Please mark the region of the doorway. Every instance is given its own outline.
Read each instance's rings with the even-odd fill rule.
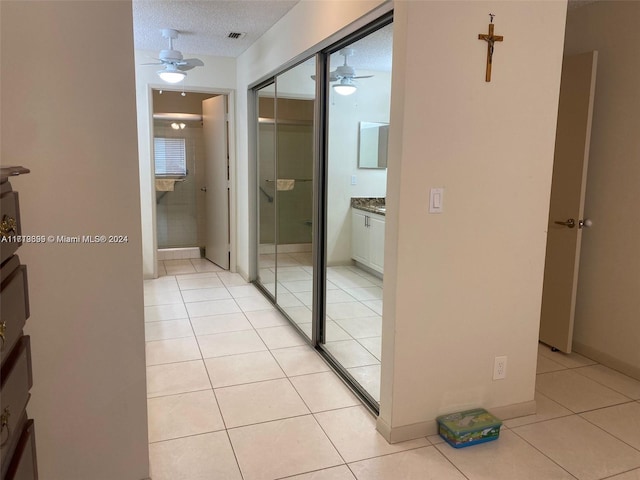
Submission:
[[[225,270],[230,268],[229,193],[229,141],[227,124],[228,100],[227,95],[197,92],[169,91],[162,89],[153,89],[153,144],[156,232],[159,261],[187,261],[191,258],[205,257]]]
[[[573,333],[583,227],[590,227],[590,220],[584,218],[584,210],[597,66],[597,52],[588,52],[582,54],[565,56],[563,61],[550,204],[539,338],[544,343],[556,350],[569,354],[572,350]]]

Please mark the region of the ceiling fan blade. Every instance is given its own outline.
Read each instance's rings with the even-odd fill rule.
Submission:
[[[177,68],[182,71],[187,71],[192,69],[198,66],[204,66],[204,63],[200,60],[196,58],[192,58],[194,59],[186,59],[177,63],[176,64]]]
[[[334,75],[334,72],[331,72],[330,75],[329,81],[332,82],[334,82],[338,80],[338,77]],[[316,75],[310,75],[311,79],[315,81],[316,79]]]
[[[195,58],[188,58],[190,59],[185,59],[180,62],[180,63],[184,63],[188,65],[193,67],[198,66],[204,66],[204,64],[201,59]]]
[[[375,75],[367,75],[363,76],[355,76],[351,78],[356,79],[371,78]]]
[[[149,63],[139,64],[142,66],[159,65],[163,65],[165,63],[161,62],[156,62],[158,63]]]

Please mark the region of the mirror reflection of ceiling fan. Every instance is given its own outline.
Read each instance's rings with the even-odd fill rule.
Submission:
[[[339,82],[332,86],[335,92],[341,95],[351,95],[356,91],[357,87],[355,80],[358,79],[370,78],[374,75],[369,75],[357,76],[354,67],[348,65],[348,57],[353,56],[355,52],[354,48],[346,47],[339,51],[340,55],[344,56],[344,64],[339,66],[334,70],[329,73],[329,82]],[[315,81],[315,74],[310,77]]]
[[[187,75],[185,72],[199,66],[204,66],[203,62],[197,58],[184,59],[181,52],[173,49],[173,40],[178,38],[179,32],[173,29],[162,29],[162,36],[169,40],[169,49],[165,50],[161,50],[158,59],[159,63],[148,63],[142,65],[162,65],[165,67],[157,72],[161,79],[169,83],[175,84],[183,80]]]

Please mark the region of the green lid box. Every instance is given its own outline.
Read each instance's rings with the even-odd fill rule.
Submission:
[[[475,409],[443,415],[436,418],[439,428],[439,434],[445,441],[455,448],[461,448],[498,439],[502,422],[486,410],[481,408]]]

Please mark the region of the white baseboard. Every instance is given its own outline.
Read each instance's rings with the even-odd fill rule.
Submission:
[[[607,353],[598,350],[583,344],[574,340],[572,346],[572,350],[601,364],[612,369],[636,379],[640,381],[640,367],[628,363],[620,360]]]
[[[282,244],[277,246],[278,253],[304,253],[312,251],[312,243],[304,243],[302,244]],[[259,254],[276,254],[276,246],[271,244],[267,245],[259,245]]]
[[[438,434],[438,429],[436,419],[398,427],[391,427],[378,416],[376,427],[379,433],[391,444],[433,435]],[[533,414],[536,412],[536,403],[534,399],[532,401],[491,408],[486,409],[501,420],[505,420]]]
[[[157,254],[157,259],[160,261],[165,260],[169,260],[188,259],[195,258],[193,259],[201,258],[201,252],[199,247],[186,247],[182,248],[176,248],[158,249]]]

